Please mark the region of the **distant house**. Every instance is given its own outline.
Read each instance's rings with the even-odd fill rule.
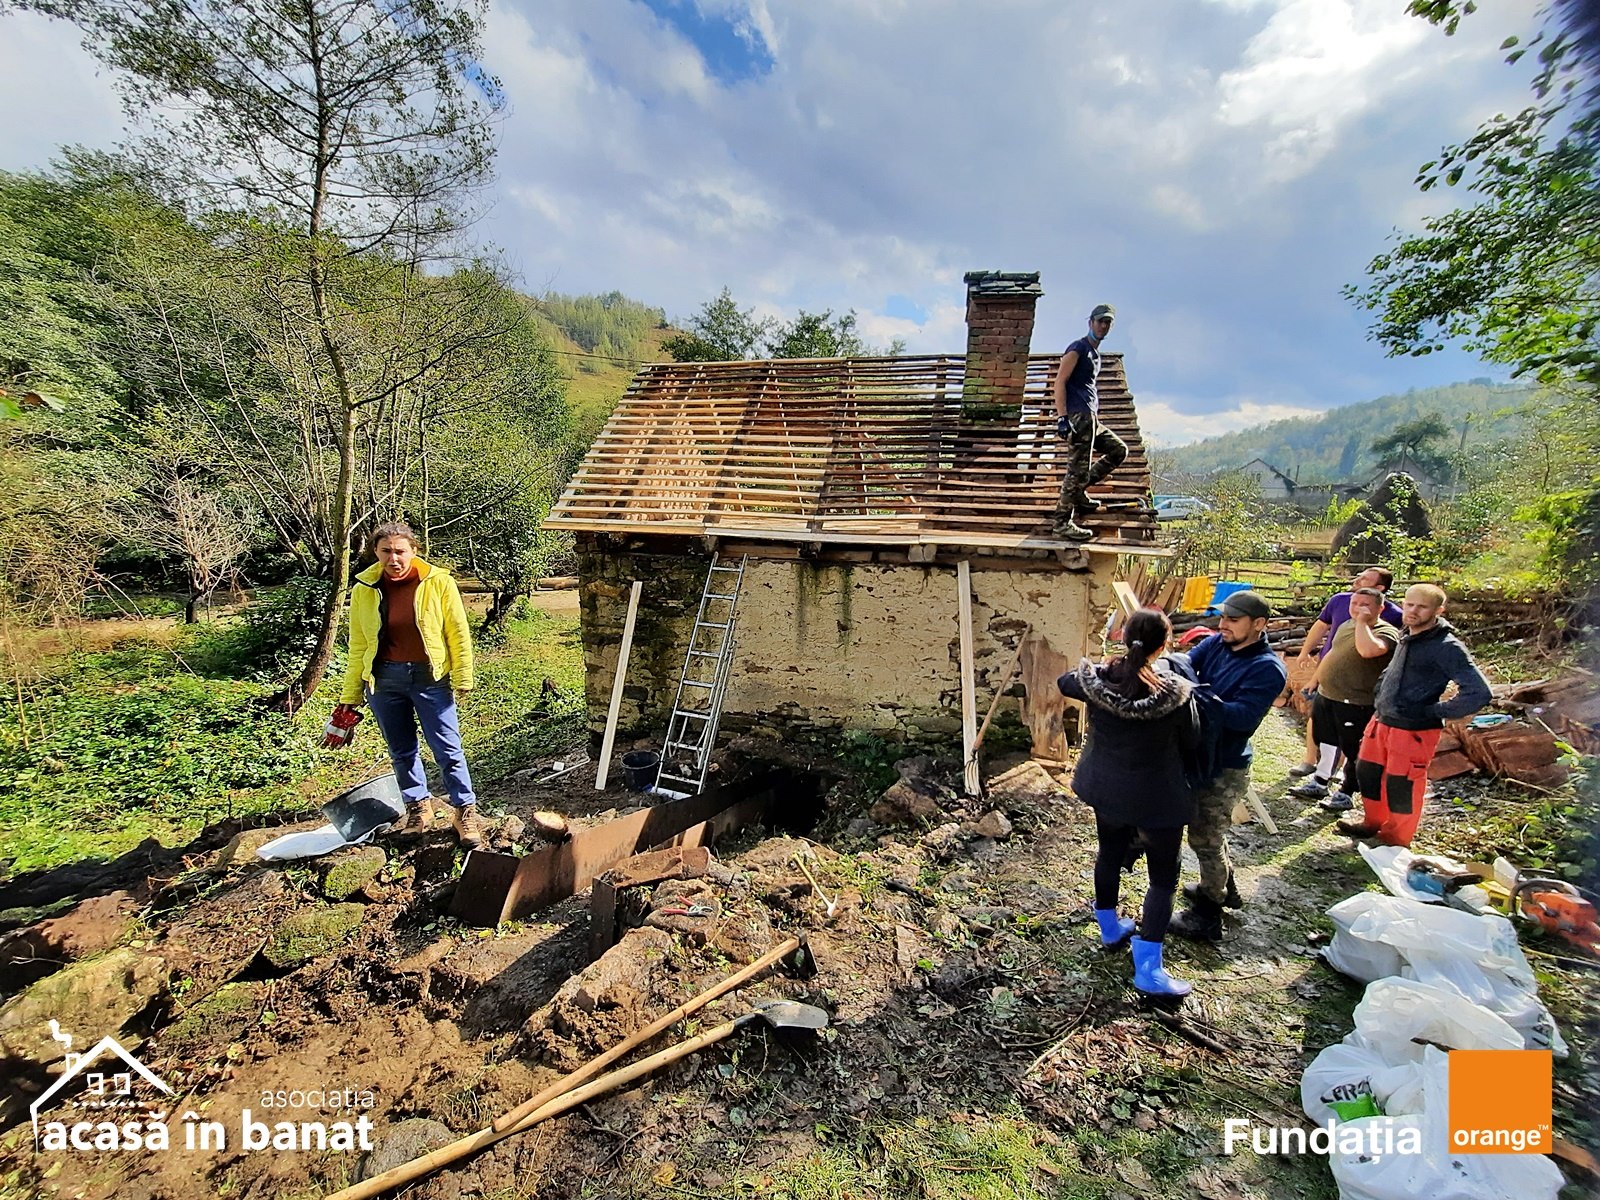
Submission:
[[[1277,502],[1293,502],[1297,489],[1296,481],[1288,474],[1257,456],[1238,468],[1240,472],[1256,480],[1265,500]]]

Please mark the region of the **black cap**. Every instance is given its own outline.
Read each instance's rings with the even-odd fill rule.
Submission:
[[[1246,590],[1233,593],[1224,600],[1220,607],[1222,615],[1233,617],[1266,618],[1271,617],[1271,608],[1267,600],[1260,594],[1254,591]]]

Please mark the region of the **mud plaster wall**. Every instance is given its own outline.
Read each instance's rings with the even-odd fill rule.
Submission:
[[[953,566],[865,564],[841,565],[765,559],[749,563],[738,608],[738,638],[722,728],[776,735],[801,727],[813,730],[867,729],[918,740],[946,740],[961,730],[957,573]],[[619,721],[620,732],[644,737],[665,727],[708,561],[667,555],[585,552],[580,555],[580,608],[590,729],[603,731],[631,580],[645,581]],[[1099,629],[1112,602],[1113,557],[1092,555],[1090,571],[984,569],[977,558],[972,564],[975,667],[980,721],[1025,626],[1030,625],[1071,660],[1098,645]],[[1015,714],[1015,701],[1000,710]]]

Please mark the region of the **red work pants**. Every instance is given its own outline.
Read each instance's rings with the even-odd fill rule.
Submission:
[[[1369,722],[1362,740],[1356,772],[1364,807],[1366,824],[1378,828],[1377,839],[1387,845],[1410,846],[1423,810],[1428,770],[1442,733],[1440,729],[1416,730],[1395,729],[1374,716]]]

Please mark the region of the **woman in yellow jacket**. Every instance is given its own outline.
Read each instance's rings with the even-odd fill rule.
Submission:
[[[447,572],[416,557],[416,535],[407,524],[396,522],[379,526],[372,537],[378,563],[356,576],[350,603],[349,657],[341,703],[352,706],[368,703],[384,737],[407,809],[402,833],[426,832],[429,820],[429,790],[419,750],[418,727],[428,743],[443,778],[460,843],[470,848],[481,843],[482,828],[459,733],[456,695],[470,692],[474,685],[473,653],[467,616],[457,585]]]

